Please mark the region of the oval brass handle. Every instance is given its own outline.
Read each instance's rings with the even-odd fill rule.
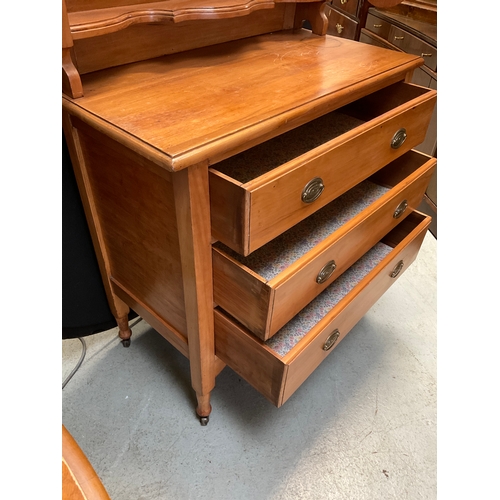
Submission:
[[[390,277],[392,278],[396,278],[400,273],[403,268],[404,264],[403,260],[400,260],[395,267],[391,273],[390,272]]]
[[[404,40],[404,36],[394,36],[394,40]]]
[[[336,268],[336,264],[334,260],[331,260],[321,269],[316,278],[316,283],[321,284],[328,280],[331,276]]]
[[[322,193],[325,187],[321,178],[317,177],[309,181],[303,189],[302,193],[301,198],[304,203],[311,203],[318,199]]]
[[[335,329],[333,333],[329,335],[324,344],[322,350],[326,351],[330,350],[334,345],[338,339],[340,335],[339,329]]]
[[[398,218],[402,215],[408,206],[408,204],[407,200],[403,200],[397,207],[393,215],[393,218],[397,219]]]
[[[401,128],[396,132],[391,140],[391,148],[394,149],[398,149],[405,141],[407,137],[407,132],[405,128]]]
[[[344,27],[339,23],[336,24],[336,29],[339,34],[341,34],[344,29]]]

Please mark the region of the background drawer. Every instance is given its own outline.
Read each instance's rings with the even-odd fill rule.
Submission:
[[[387,40],[389,36],[390,29],[392,25],[388,22],[377,17],[370,13],[369,12],[366,19],[365,28],[371,32]]]
[[[343,38],[354,40],[356,36],[359,22],[330,7],[331,6],[325,5],[325,11],[328,21],[328,25],[327,34]]]
[[[389,34],[388,41],[396,46],[405,52],[423,57],[426,66],[435,72],[437,69],[437,49],[424,41],[402,29],[392,25]]]
[[[242,255],[247,255],[304,219],[424,140],[436,98],[436,91],[399,82],[298,128],[213,166],[209,171],[210,178],[211,220],[213,237]],[[303,195],[311,185],[321,186],[318,197],[307,203],[303,201]],[[406,140],[397,149],[390,146],[395,134],[404,128],[407,135]]]
[[[424,155],[410,151],[296,226],[247,257],[242,257],[220,243],[215,243],[213,251],[214,286],[214,302],[263,340],[269,338],[336,279],[351,265],[411,212],[419,206],[434,169],[436,161]],[[395,217],[395,210],[402,205],[407,207]],[[325,279],[326,270],[332,269],[332,261],[335,267],[331,274]],[[318,276],[324,268],[323,279],[318,280]]]
[[[216,355],[279,408],[333,350],[358,321],[414,260],[422,243],[431,218],[417,212],[413,212],[383,239],[383,244],[394,248],[376,264],[377,260],[367,253],[368,259],[361,259],[358,265],[353,266],[351,276],[346,271],[345,276],[352,278],[352,286],[349,292],[345,295],[308,331],[301,331],[301,314],[292,320],[295,329],[291,332],[285,331],[286,338],[281,337],[281,331],[267,342],[263,342],[255,337],[247,330],[219,309],[215,309],[215,329]],[[334,294],[340,290],[332,288],[339,282],[336,281],[312,303],[310,307],[315,307],[315,301],[321,301],[325,293]],[[325,351],[327,341],[339,333],[333,346]]]
[[[337,9],[345,12],[353,16],[356,16],[358,8],[358,0],[332,0],[329,2],[331,6],[337,8]]]
[[[401,50],[389,43],[388,41],[381,37],[362,27],[359,38],[359,42],[393,50]]]

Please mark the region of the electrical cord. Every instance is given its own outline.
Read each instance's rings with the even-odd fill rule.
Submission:
[[[130,329],[131,329],[143,319],[142,317],[138,317],[133,323],[129,325]]]
[[[78,338],[82,344],[83,350],[82,348],[82,353],[80,359],[75,367],[65,380],[62,385],[62,386],[63,391],[65,387],[70,380],[80,367],[85,357],[86,351],[86,344],[84,339],[82,338]]]
[[[70,380],[78,370],[83,362],[84,359],[86,354],[86,344],[84,339],[82,338],[78,338],[82,344],[82,353],[80,359],[75,367],[65,380],[62,385],[62,391]],[[130,325],[129,326],[131,329],[143,319],[142,317],[139,317]]]

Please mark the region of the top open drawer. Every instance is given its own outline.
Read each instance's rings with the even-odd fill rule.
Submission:
[[[436,92],[430,89],[399,82],[277,137],[214,165],[210,170],[211,220],[213,237],[237,252],[246,256],[342,194],[424,140],[436,99]]]

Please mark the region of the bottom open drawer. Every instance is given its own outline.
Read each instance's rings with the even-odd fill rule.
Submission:
[[[215,323],[216,355],[274,404],[279,407],[284,403],[337,345],[361,318],[414,260],[420,248],[431,218],[418,212],[413,212],[354,264],[270,339],[264,342],[257,338],[247,329],[219,308],[215,308]]]

